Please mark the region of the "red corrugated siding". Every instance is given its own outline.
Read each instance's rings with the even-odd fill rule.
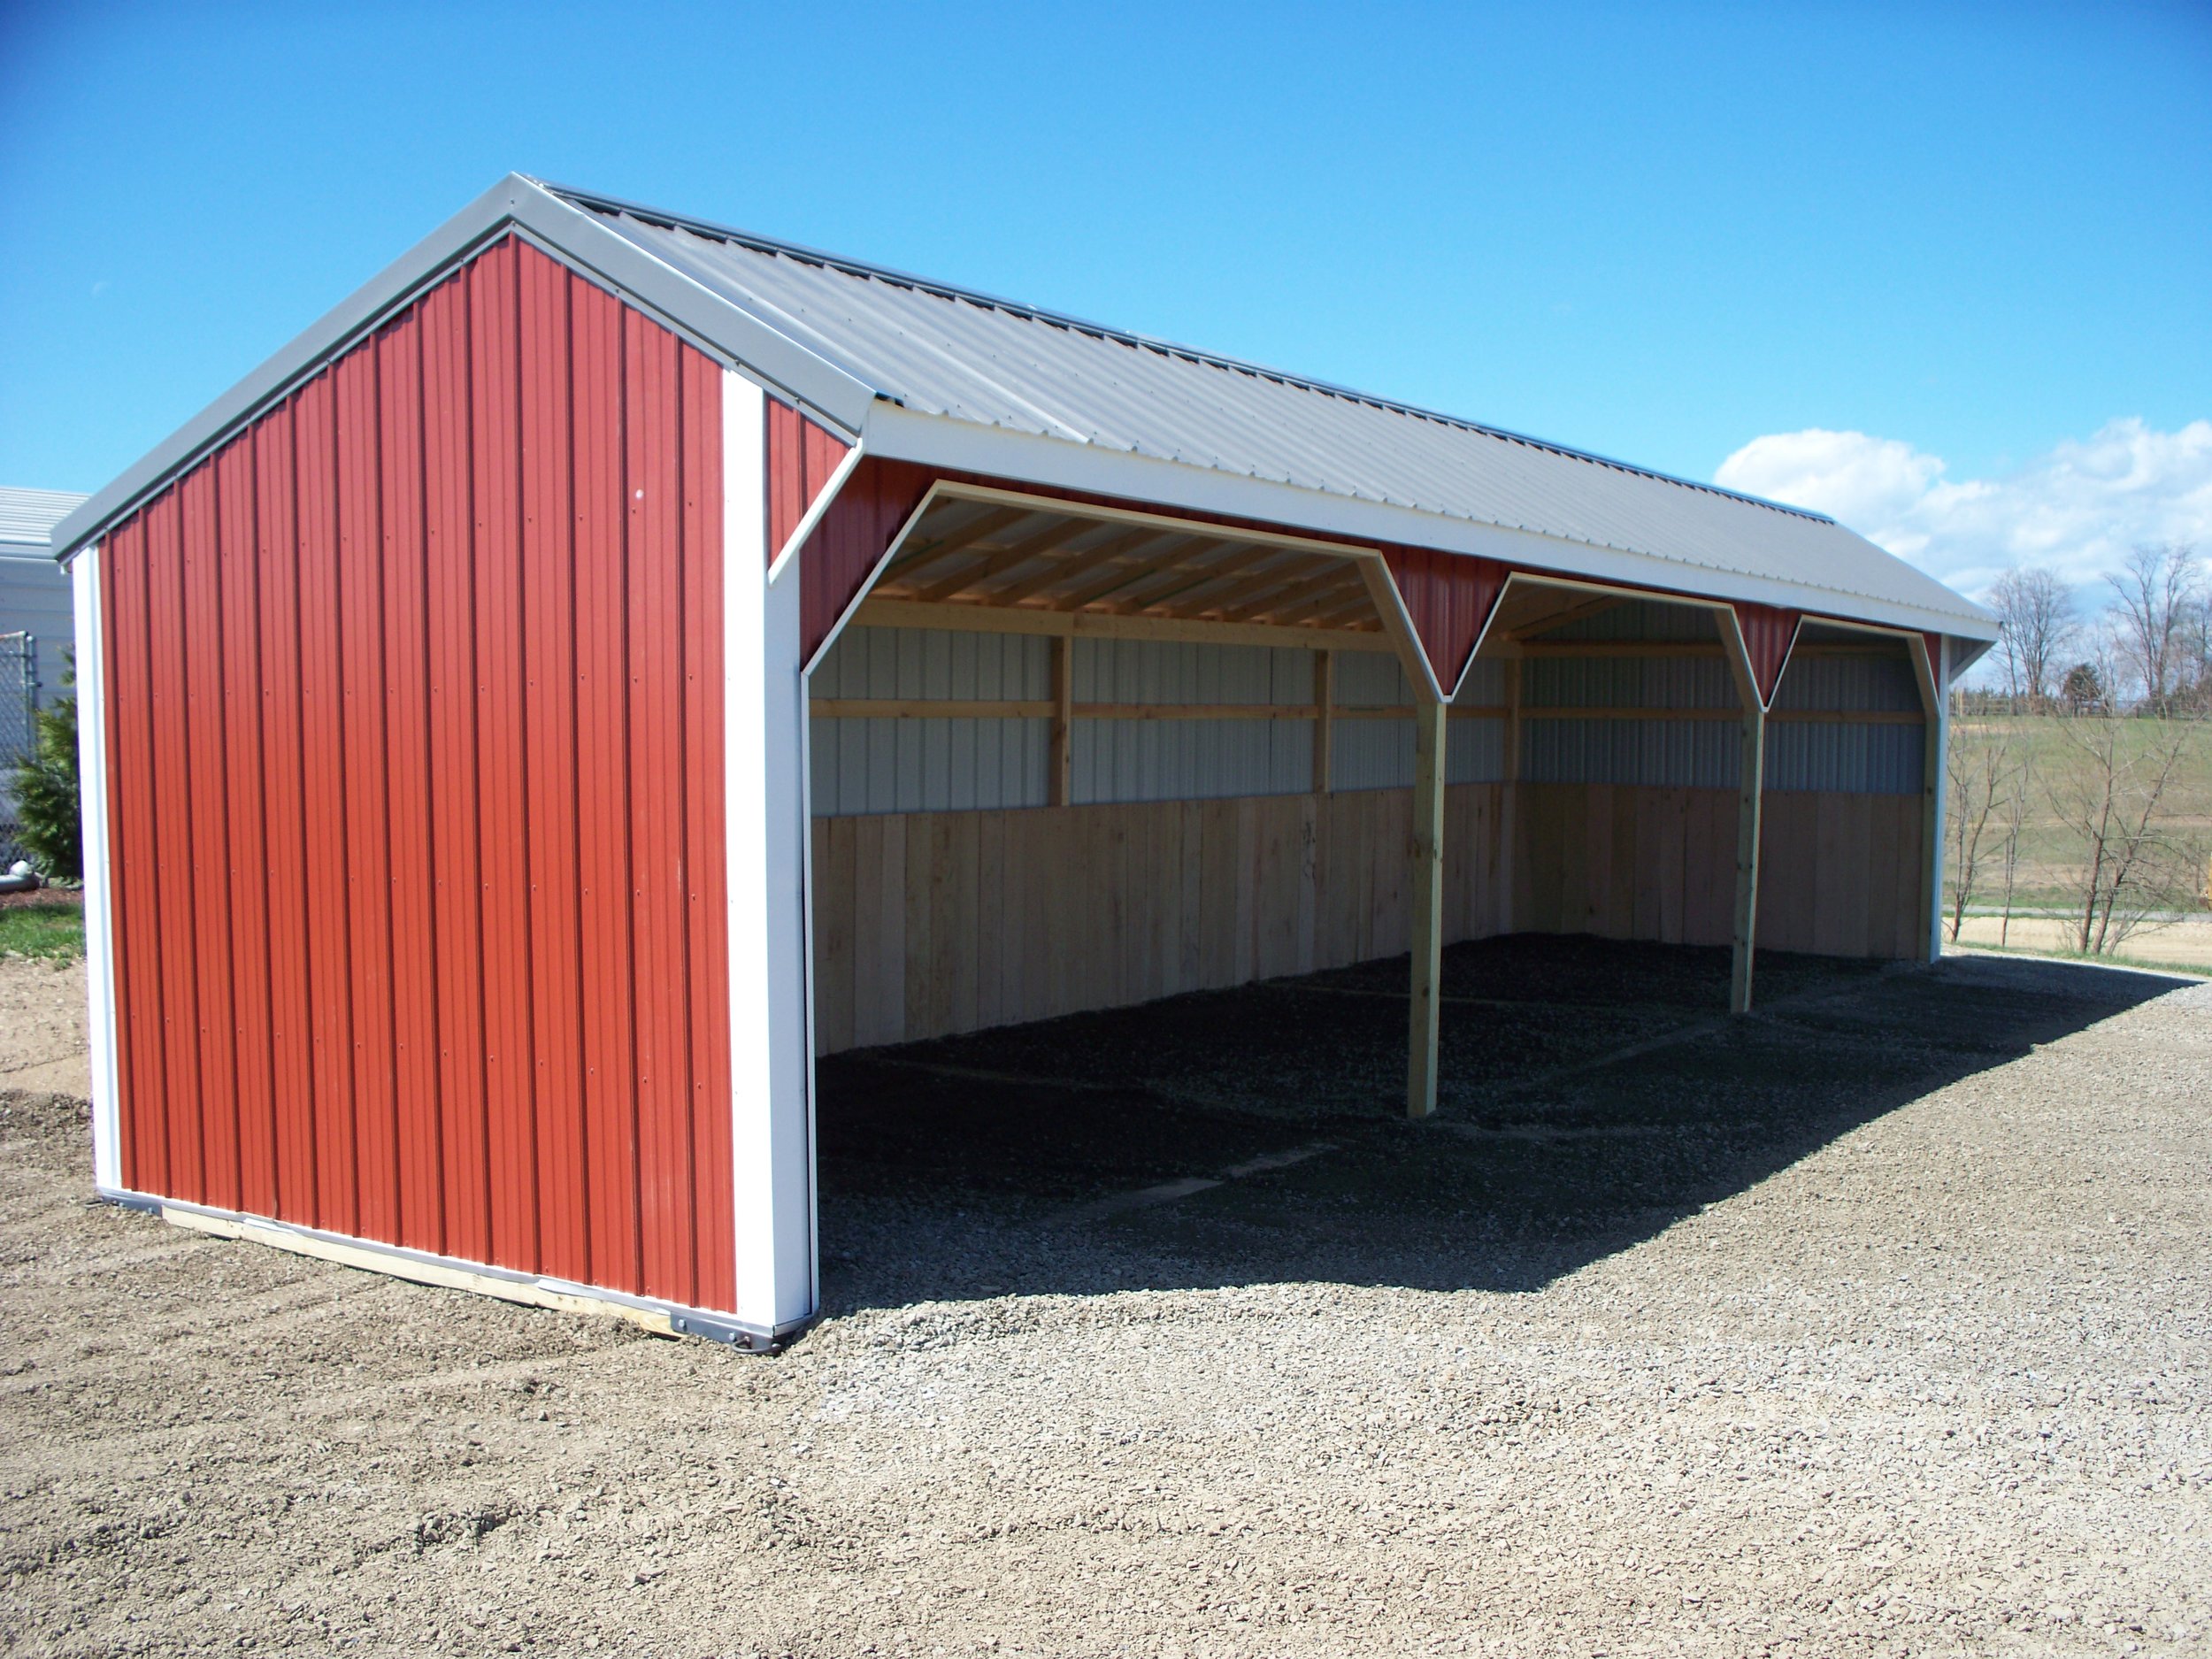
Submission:
[[[1448,695],[1456,686],[1509,574],[1509,567],[1492,560],[1427,549],[1385,547],[1384,557],[1432,671]]]
[[[801,555],[803,660],[810,660],[871,576],[893,539],[940,474],[918,465],[864,456],[813,530]],[[771,408],[772,479],[785,464],[776,447],[778,428]]]
[[[430,292],[115,530],[104,545],[124,1181],[134,1189],[709,1308],[733,1302],[721,718],[721,370],[696,350],[534,250],[503,242]]]
[[[824,486],[848,454],[849,446],[793,407],[772,397],[767,400],[766,424],[768,526],[767,556],[771,564],[795,531]]]
[[[1738,603],[1734,607],[1762,698],[1770,701],[1778,685],[1802,613],[1751,603]]]

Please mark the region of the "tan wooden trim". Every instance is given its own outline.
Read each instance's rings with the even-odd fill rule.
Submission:
[[[1437,1107],[1444,886],[1444,835],[1448,748],[1445,705],[1439,701],[1420,703],[1417,721],[1410,862],[1410,976],[1409,1022],[1408,1115],[1416,1120],[1431,1115]]]
[[[1118,522],[1185,532],[1245,543],[1260,544],[1380,563],[1381,556],[1373,546],[1348,543],[1322,535],[1279,532],[1185,517],[1170,511],[1148,511],[1117,507],[941,479],[932,487],[933,499],[960,499],[1025,505],[1034,511],[1063,513],[1071,518]]]
[[[809,712],[819,718],[1051,718],[1057,705],[1050,700],[946,700],[918,699],[811,699]]]
[[[1069,719],[1297,719],[1325,724],[1344,720],[1413,720],[1420,712],[1415,704],[1331,705],[1329,721],[1322,722],[1320,704],[1079,703],[1068,702]],[[1053,718],[1061,710],[1056,700],[997,700],[823,698],[811,701],[810,714],[822,718]],[[1733,722],[1738,715],[1732,710],[1560,707],[1514,708],[1510,705],[1448,705],[1449,719],[1586,720]],[[1924,725],[1925,716],[1911,711],[1770,710],[1769,722],[1847,725]]]
[[[1918,711],[1797,710],[1769,710],[1766,718],[1770,722],[1850,725],[1925,725],[1926,717]]]
[[[1079,719],[1122,720],[1266,719],[1314,720],[1318,711],[1313,704],[1191,704],[1133,703],[1079,703],[1072,705],[1072,718]]]
[[[543,1284],[478,1272],[365,1245],[355,1245],[245,1217],[234,1217],[163,1204],[159,1217],[172,1225],[212,1236],[256,1242],[306,1256],[424,1285],[461,1290],[511,1302],[571,1314],[619,1318],[661,1335],[677,1335],[672,1315],[664,1310],[556,1289]]]
[[[1727,707],[1677,709],[1660,708],[1524,705],[1518,713],[1524,722],[1544,720],[1586,720],[1679,721],[1734,723],[1740,710]]]
[[[1550,617],[1510,631],[1503,637],[1517,642],[1525,641],[1534,636],[1589,617],[1616,609],[1630,601],[1613,595],[1606,595],[1580,603]]]
[[[1056,547],[1090,525],[1073,531],[1063,521],[1046,530],[1037,532],[1006,548],[990,549],[983,558],[957,572],[926,584],[914,595],[917,603],[938,603],[987,581],[1036,557],[1048,555]],[[902,571],[887,571],[886,581],[904,580]]]
[[[1732,723],[1740,711],[1726,708],[1659,709],[1631,707],[1542,706],[1524,708],[1520,713],[1524,720],[1565,719],[1602,719],[1662,722],[1670,721]],[[1847,725],[1920,725],[1925,720],[1923,715],[1909,711],[1769,710],[1769,721]]]
[[[1048,744],[1048,805],[1066,806],[1071,800],[1071,764],[1073,706],[1072,637],[1062,636],[1051,641],[1050,676],[1053,696],[1050,711],[1051,726]]]
[[[1559,641],[1538,640],[1516,640],[1510,646],[1510,654],[1528,658],[1716,658],[1728,656],[1728,647],[1720,641]],[[1818,642],[1793,647],[1789,657],[1889,657],[1897,654],[1891,645]]]
[[[1525,658],[1720,658],[1726,649],[1719,641],[1521,641],[1517,643],[1517,654]]]
[[[1374,628],[1295,627],[970,604],[933,604],[891,599],[864,600],[850,620],[853,626],[1067,637],[1118,638],[1262,647],[1362,651],[1397,656],[1397,648],[1387,635]]]
[[[1737,895],[1731,987],[1731,1012],[1747,1013],[1752,1004],[1757,921],[1763,789],[1764,711],[1755,703],[1742,713],[1742,751],[1739,807]]]
[[[1916,634],[1906,642],[1922,692],[1928,735],[1924,741],[1924,773],[1922,796],[1922,851],[1918,913],[1929,933],[1925,956],[1940,956],[1939,924],[1933,919],[1939,905],[1942,851],[1941,793],[1945,781],[1946,757],[1942,751],[1947,736],[1942,718],[1945,688],[1940,683],[1943,666],[1940,657],[1930,652],[1925,636]]]
[[[1314,661],[1314,694],[1317,713],[1312,737],[1312,757],[1311,769],[1313,793],[1325,795],[1333,792],[1333,729],[1335,715],[1335,657],[1333,651],[1323,650],[1317,653]]]
[[[1800,641],[1793,646],[1790,652],[1790,661],[1803,657],[1860,657],[1896,658],[1906,642],[1906,636],[1878,642],[1851,643],[1838,641]]]
[[[1524,744],[1523,672],[1520,662],[1511,659],[1503,664],[1506,697],[1499,833],[1497,907],[1504,932],[1513,932],[1523,924],[1517,904],[1520,803],[1519,787]]]

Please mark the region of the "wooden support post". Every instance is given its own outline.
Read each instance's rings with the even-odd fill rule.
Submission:
[[[1731,994],[1732,1013],[1748,1013],[1752,1004],[1759,880],[1765,720],[1764,712],[1755,695],[1743,713],[1736,902]]]
[[[1063,635],[1051,639],[1051,687],[1054,708],[1049,735],[1048,773],[1048,805],[1063,807],[1071,803],[1073,689],[1072,680],[1072,638]]]
[[[1316,710],[1312,755],[1312,793],[1325,795],[1332,792],[1334,695],[1334,652],[1325,649],[1315,652],[1313,700]]]
[[[1926,717],[1924,726],[1924,802],[1923,806],[1922,913],[1927,931],[1922,956],[1930,963],[1941,961],[1943,926],[1942,875],[1946,818],[1945,781],[1949,711],[1945,658],[1947,655],[1947,641],[1930,650],[1924,638],[1912,647],[1917,667],[1921,658],[1926,663],[1919,676]]]
[[[1502,772],[1502,780],[1499,834],[1497,913],[1502,932],[1517,932],[1519,920],[1516,913],[1517,825],[1517,786],[1522,770],[1523,718],[1522,662],[1517,658],[1507,660],[1502,665],[1505,682],[1505,714]]]
[[[1418,1119],[1432,1114],[1437,1103],[1443,888],[1443,840],[1448,724],[1445,703],[1428,700],[1416,687],[1416,747],[1411,854],[1411,970],[1408,1102],[1409,1117]]]

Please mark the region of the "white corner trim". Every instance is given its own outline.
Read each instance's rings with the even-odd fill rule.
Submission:
[[[769,580],[766,514],[766,394],[749,378],[733,369],[724,373],[725,777],[735,1311],[741,1323],[774,1330],[810,1317],[817,1305],[812,1214],[811,1056],[808,1048],[805,910],[804,685],[799,654],[801,566],[789,562],[780,580]]]
[[[75,645],[91,1100],[96,1186],[120,1186],[120,1159],[118,1041],[111,864],[111,838],[107,794],[105,681],[101,623],[101,545],[86,546],[71,563]]]

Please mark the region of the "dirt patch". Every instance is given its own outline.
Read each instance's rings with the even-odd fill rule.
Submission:
[[[1437,1125],[1404,1124],[1385,1051],[1404,1013],[1372,997],[1389,969],[851,1059],[826,1070],[821,1116],[827,1322],[777,1360],[386,1280],[88,1204],[83,1108],[63,1096],[11,1094],[1,1110],[0,1644],[26,1653],[237,1651],[1094,1655],[2197,1653],[2212,1635],[2202,1546],[2212,1527],[2212,987],[1993,958],[1912,974],[1778,963],[1761,1018],[1715,1023],[1703,956],[1509,941],[1455,955],[1448,978],[1448,1110]],[[1090,1199],[1201,1177],[1185,1197],[1081,1218]]]
[[[0,956],[0,1090],[52,1091],[81,1098],[89,1095],[89,1070],[86,1047],[87,995],[82,958]]]

